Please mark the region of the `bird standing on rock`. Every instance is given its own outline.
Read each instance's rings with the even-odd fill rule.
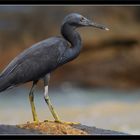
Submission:
[[[37,84],[39,80],[44,80],[44,85],[45,89],[44,94],[44,98],[55,120],[55,122],[61,122],[61,121],[58,116],[51,103],[48,94],[48,86],[50,78],[50,73],[57,68],[62,65],[74,59],[78,56],[80,52],[82,47],[81,38],[79,34],[76,30],[76,28],[81,27],[88,27],[86,26],[94,27],[105,30],[109,30],[109,29],[102,25],[95,23],[81,15],[77,13],[71,13],[65,17],[61,26],[61,32],[62,36],[57,36],[49,38],[38,43],[32,46],[24,51],[12,60],[9,64],[2,72],[0,75],[0,92],[1,92],[9,88],[14,87],[20,84],[26,83],[32,81],[33,83],[29,94],[29,98],[31,106],[33,118],[34,123],[35,122],[39,122],[39,120],[36,113],[34,102],[34,97],[33,93]]]

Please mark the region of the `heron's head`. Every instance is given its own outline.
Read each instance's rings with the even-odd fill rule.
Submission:
[[[75,13],[72,13],[70,14],[65,17],[62,25],[66,23],[69,24],[69,25],[74,27],[75,28],[80,27],[84,27],[89,26],[102,29],[105,30],[110,30],[108,28],[103,25],[96,23],[90,20],[79,14]]]

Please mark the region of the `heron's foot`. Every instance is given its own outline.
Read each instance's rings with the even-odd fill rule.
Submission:
[[[39,121],[38,120],[34,121],[27,121],[27,123],[25,124],[21,124],[15,125],[20,128],[25,128],[23,127],[27,126],[31,124],[38,125],[39,123]]]
[[[44,122],[53,122],[55,121],[49,120],[44,120]]]
[[[31,122],[29,121],[26,123],[31,123],[38,124],[39,122],[39,120],[35,120]]]
[[[81,124],[78,122],[66,122],[59,120],[52,121],[48,120],[44,120],[44,122],[54,122],[64,124],[72,125]]]
[[[54,122],[59,123],[71,125],[77,125],[81,123],[77,122],[70,122],[60,121],[56,121]]]
[[[34,124],[38,124],[39,122],[39,120],[35,121],[33,121]]]

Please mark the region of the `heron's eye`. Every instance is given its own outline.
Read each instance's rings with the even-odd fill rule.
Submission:
[[[80,19],[81,23],[84,19],[84,17],[81,17]]]

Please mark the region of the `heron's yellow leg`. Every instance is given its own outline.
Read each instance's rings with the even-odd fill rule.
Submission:
[[[31,106],[32,113],[33,117],[33,121],[36,123],[38,123],[39,122],[36,111],[34,103],[34,97],[33,93],[36,85],[34,82],[33,84],[29,94],[29,98]]]
[[[49,109],[55,120],[55,122],[69,124],[78,124],[80,123],[71,122],[67,122],[61,121],[59,117],[52,104],[51,103],[48,93],[48,87],[50,78],[50,74],[47,74],[44,78],[44,85],[45,87],[44,98],[49,108]],[[46,120],[44,121],[50,122],[52,121]]]
[[[47,95],[44,97],[47,104],[49,108],[49,109],[51,112],[56,122],[60,122],[60,121],[59,117],[51,103],[50,99],[48,95]]]
[[[48,106],[50,111],[51,111],[51,113],[53,116],[55,120],[55,122],[60,123],[72,125],[73,124],[79,124],[81,123],[73,122],[67,122],[61,121],[57,113],[51,103],[50,99],[48,95],[48,86],[46,86],[45,89],[45,95],[44,93],[45,96],[44,97],[46,102]],[[44,121],[49,122],[50,122],[52,121],[46,120]]]

